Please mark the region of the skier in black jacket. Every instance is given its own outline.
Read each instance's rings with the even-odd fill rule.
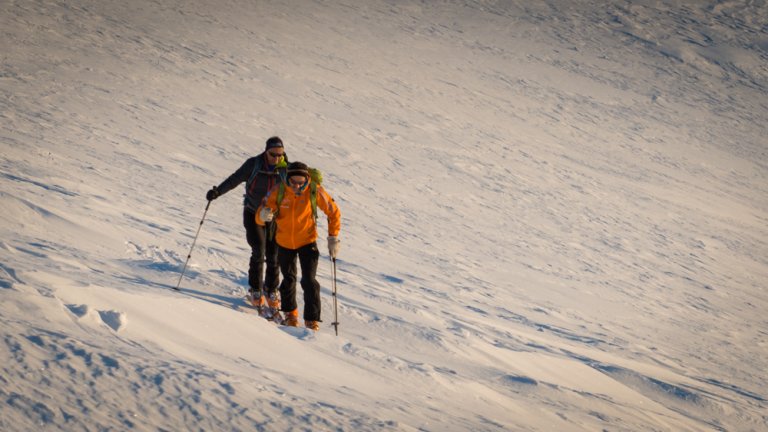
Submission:
[[[268,224],[264,226],[256,225],[255,213],[270,189],[284,179],[287,160],[282,140],[275,135],[267,140],[265,152],[246,160],[241,167],[220,184],[207,192],[206,200],[211,201],[233,189],[241,183],[245,182],[245,194],[243,218],[247,241],[251,248],[248,277],[249,287],[249,300],[265,315],[270,315],[280,309],[279,287],[279,268],[277,260],[277,248],[274,238],[269,239],[267,234],[272,227]],[[264,265],[266,261],[266,274],[264,274]],[[269,307],[264,308],[266,302]]]

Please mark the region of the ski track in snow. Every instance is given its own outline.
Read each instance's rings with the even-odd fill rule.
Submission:
[[[0,227],[0,329],[0,430],[624,430],[768,430],[766,283],[768,276],[768,161],[765,139],[768,85],[768,10],[762,2],[478,2],[458,0],[437,4],[400,2],[183,2],[9,1],[0,7],[3,52],[0,73]],[[178,293],[173,291],[204,211],[203,194],[260,149],[266,136],[282,135],[290,157],[319,167],[343,214],[342,250],[338,265],[340,336],[333,336],[330,262],[324,255],[318,273],[322,287],[324,323],[320,332],[281,328],[242,310],[248,250],[243,237],[240,188],[213,202]]]

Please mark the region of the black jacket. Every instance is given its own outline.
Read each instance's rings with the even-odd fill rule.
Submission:
[[[270,189],[281,181],[286,176],[284,168],[270,170],[269,172],[265,152],[247,159],[240,168],[231,175],[218,186],[218,190],[220,195],[227,193],[241,183],[245,182],[245,198],[244,203],[245,207],[255,212]],[[288,162],[287,155],[284,155],[285,161]]]

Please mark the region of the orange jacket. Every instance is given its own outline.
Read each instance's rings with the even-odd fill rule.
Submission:
[[[318,236],[315,222],[312,212],[310,197],[310,189],[309,184],[299,196],[294,193],[291,187],[286,186],[280,209],[274,220],[277,225],[275,239],[279,246],[289,249],[296,249],[316,241]],[[328,236],[338,236],[341,226],[341,212],[334,201],[321,185],[317,185],[317,209],[322,211],[326,214],[328,221]],[[255,219],[257,224],[264,225],[264,221],[260,217],[261,209],[265,206],[271,209],[273,213],[277,211],[277,198],[279,185],[275,185],[270,191],[267,196],[266,202],[257,209]]]

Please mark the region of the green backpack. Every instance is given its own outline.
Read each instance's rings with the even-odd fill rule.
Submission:
[[[323,176],[320,170],[315,168],[308,168],[311,180],[309,187],[310,189],[310,201],[314,220],[317,221],[317,186],[322,184]],[[273,222],[268,237],[269,240],[273,240],[276,229],[276,221],[280,210],[280,206],[285,194],[286,186],[285,182],[281,182],[278,187],[276,203],[277,210],[274,215]]]

